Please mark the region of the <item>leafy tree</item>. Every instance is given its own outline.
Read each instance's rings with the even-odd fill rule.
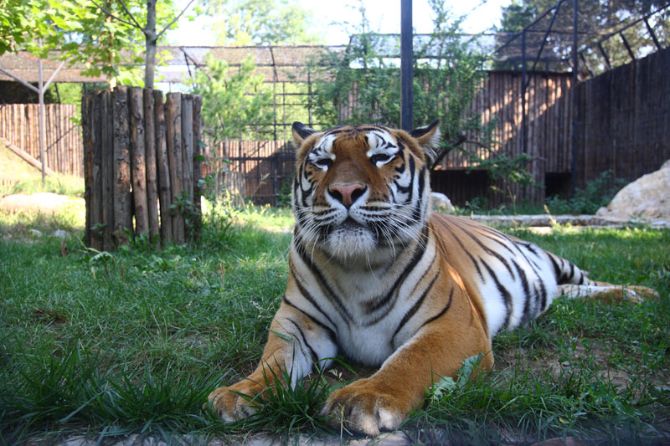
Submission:
[[[122,77],[125,67],[145,62],[146,69],[145,86],[152,87],[153,83],[157,42],[164,34],[185,12],[186,8],[178,14],[174,12],[171,0],[164,0],[159,3],[154,0],[0,0],[0,54],[7,51],[27,51],[41,58],[46,58],[55,52],[67,63],[81,63],[85,68],[83,73],[91,75],[104,75],[113,79]]]
[[[600,70],[604,69],[604,58],[592,43],[610,34],[632,19],[651,12],[667,4],[667,0],[579,0],[578,26],[581,46],[586,46],[584,54],[590,67]],[[509,6],[503,7],[501,25],[498,31],[505,33],[517,33],[530,25],[546,11],[558,4],[558,0],[515,0]],[[569,58],[572,44],[572,36],[569,32],[573,26],[572,2],[564,1],[560,7],[560,12],[551,29],[563,31],[561,33],[551,33],[542,53],[542,58],[556,61]],[[536,57],[542,40],[551,20],[551,13],[532,27],[527,35],[528,59]],[[630,61],[630,55],[618,35],[601,43],[607,53],[612,65],[617,66]],[[633,48],[639,48],[651,43],[646,28],[642,25],[632,28],[625,33],[627,39]],[[670,30],[669,15],[665,14],[659,21],[659,26],[666,32]],[[519,52],[520,38],[516,43],[505,50],[507,56]],[[504,44],[509,38],[509,34],[501,34],[498,38],[498,45]],[[518,62],[518,58],[510,64],[496,64],[500,68],[511,68]]]
[[[222,19],[214,26],[217,33],[217,43],[224,45],[265,45],[318,43],[318,38],[307,31],[308,14],[304,9],[286,0],[205,0],[205,4],[209,13],[218,15]]]
[[[198,71],[193,88],[193,92],[203,97],[202,114],[209,135],[216,143],[231,138],[253,138],[262,133],[272,119],[272,94],[265,84],[263,75],[255,73],[255,63],[249,58],[245,59],[238,70],[231,70],[226,62],[210,58],[207,62],[206,67]]]

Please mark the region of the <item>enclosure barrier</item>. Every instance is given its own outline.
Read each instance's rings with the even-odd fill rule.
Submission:
[[[76,105],[64,104],[46,104],[45,109],[46,133],[46,164],[47,168],[59,173],[81,177],[83,174],[82,137],[80,128],[78,124],[78,111]],[[40,159],[38,118],[39,112],[39,104],[1,104],[0,109],[0,139],[14,146],[35,161]]]
[[[161,91],[137,88],[117,87],[113,90],[86,94],[82,100],[82,119],[84,146],[86,217],[85,241],[88,246],[100,250],[111,250],[133,239],[145,240],[155,246],[173,243],[180,244],[199,238],[201,225],[200,190],[201,136],[201,97],[177,93],[168,93],[165,101]]]

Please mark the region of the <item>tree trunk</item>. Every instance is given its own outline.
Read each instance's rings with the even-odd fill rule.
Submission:
[[[150,89],[154,89],[154,79],[156,60],[156,47],[157,43],[156,26],[156,0],[147,0],[147,22],[144,31],[146,41],[145,62],[145,78],[144,87]]]

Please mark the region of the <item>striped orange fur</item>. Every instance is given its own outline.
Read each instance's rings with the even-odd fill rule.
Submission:
[[[228,387],[220,387],[212,392],[208,399],[225,420],[236,420],[252,414],[255,408],[239,394],[254,395],[262,392],[276,378],[289,374],[292,386],[316,366],[328,367],[337,354],[344,354],[356,362],[380,368],[372,375],[332,392],[323,410],[348,428],[371,435],[397,428],[411,410],[421,406],[426,389],[440,376],[453,376],[468,356],[481,355],[480,367],[490,369],[494,363],[490,340],[500,331],[513,329],[541,315],[562,291],[577,298],[620,290],[619,296],[633,298],[654,292],[643,288],[630,289],[595,283],[572,263],[531,244],[469,220],[454,216],[430,215],[429,165],[433,147],[440,137],[437,123],[409,132],[374,125],[346,126],[319,133],[296,122],[293,128],[298,150],[292,200],[296,223],[289,256],[289,277],[282,303],[271,324],[267,342],[258,368],[247,378]]]

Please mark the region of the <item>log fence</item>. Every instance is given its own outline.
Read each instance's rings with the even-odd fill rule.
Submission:
[[[117,87],[113,90],[86,94],[82,100],[82,115],[86,212],[86,230],[85,237],[87,245],[97,250],[112,250],[132,239],[144,239],[153,245],[181,244],[199,237],[201,213],[200,208],[201,150],[200,97],[170,92],[165,100],[161,92],[133,87]]]

